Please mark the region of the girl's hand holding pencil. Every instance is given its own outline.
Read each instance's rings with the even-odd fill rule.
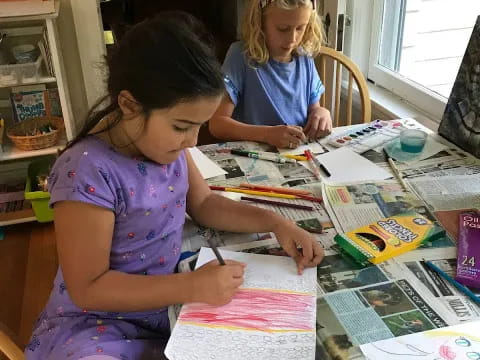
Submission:
[[[293,149],[296,148],[305,142],[306,138],[302,128],[298,126],[286,125],[277,125],[275,126],[269,126],[269,130],[264,132],[265,142],[269,144],[278,148],[289,148]]]
[[[243,283],[243,277],[246,264],[231,260],[225,260],[225,265],[219,266],[218,260],[213,260],[191,273],[192,275],[192,302],[202,302],[214,305],[224,305],[230,302],[239,288]]]

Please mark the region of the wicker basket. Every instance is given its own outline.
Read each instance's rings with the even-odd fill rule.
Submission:
[[[18,149],[28,151],[41,149],[53,146],[57,143],[62,133],[64,126],[63,117],[45,116],[43,117],[36,117],[25,120],[15,125],[7,130],[7,135]],[[52,125],[56,129],[48,133],[31,136],[25,136],[26,133],[30,133],[48,124]]]

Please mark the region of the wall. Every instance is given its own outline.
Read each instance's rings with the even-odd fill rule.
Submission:
[[[103,35],[103,27],[99,11],[99,0],[61,0],[61,6],[58,21],[58,29],[72,105],[77,131],[81,128],[89,110],[105,92],[104,72],[102,67],[106,52]]]

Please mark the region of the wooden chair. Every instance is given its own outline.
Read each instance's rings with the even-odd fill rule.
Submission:
[[[3,359],[2,354],[9,360],[24,360],[24,354],[17,341],[14,340],[15,337],[11,331],[4,325],[0,323],[0,359]]]
[[[322,96],[320,100],[321,107],[325,107],[327,102],[326,99],[331,93],[332,98],[331,111],[333,126],[352,125],[353,91],[353,81],[354,79],[359,92],[362,111],[360,121],[362,123],[371,122],[371,103],[368,89],[366,81],[358,66],[349,58],[342,53],[328,47],[323,46],[315,61],[316,66],[322,80],[326,79],[325,82],[326,91]],[[340,121],[341,98],[342,80],[342,67],[348,71],[348,85],[347,92],[346,115],[345,123]],[[335,80],[332,84],[327,78],[327,65],[334,69],[334,74]]]

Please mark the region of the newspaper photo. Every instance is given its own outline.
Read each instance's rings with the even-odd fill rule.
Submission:
[[[376,221],[382,218],[397,215],[405,212],[414,211],[434,221],[435,219],[423,202],[412,193],[406,190],[394,180],[387,180],[382,182],[339,186],[334,186],[324,185],[323,190],[324,203],[328,211],[335,226],[339,232],[347,232]]]
[[[329,355],[331,359],[353,359],[362,358],[358,345],[395,337],[447,326],[458,322],[444,309],[443,305],[422,291],[415,280],[401,279],[364,287],[353,290],[340,291],[317,298],[317,352]]]

